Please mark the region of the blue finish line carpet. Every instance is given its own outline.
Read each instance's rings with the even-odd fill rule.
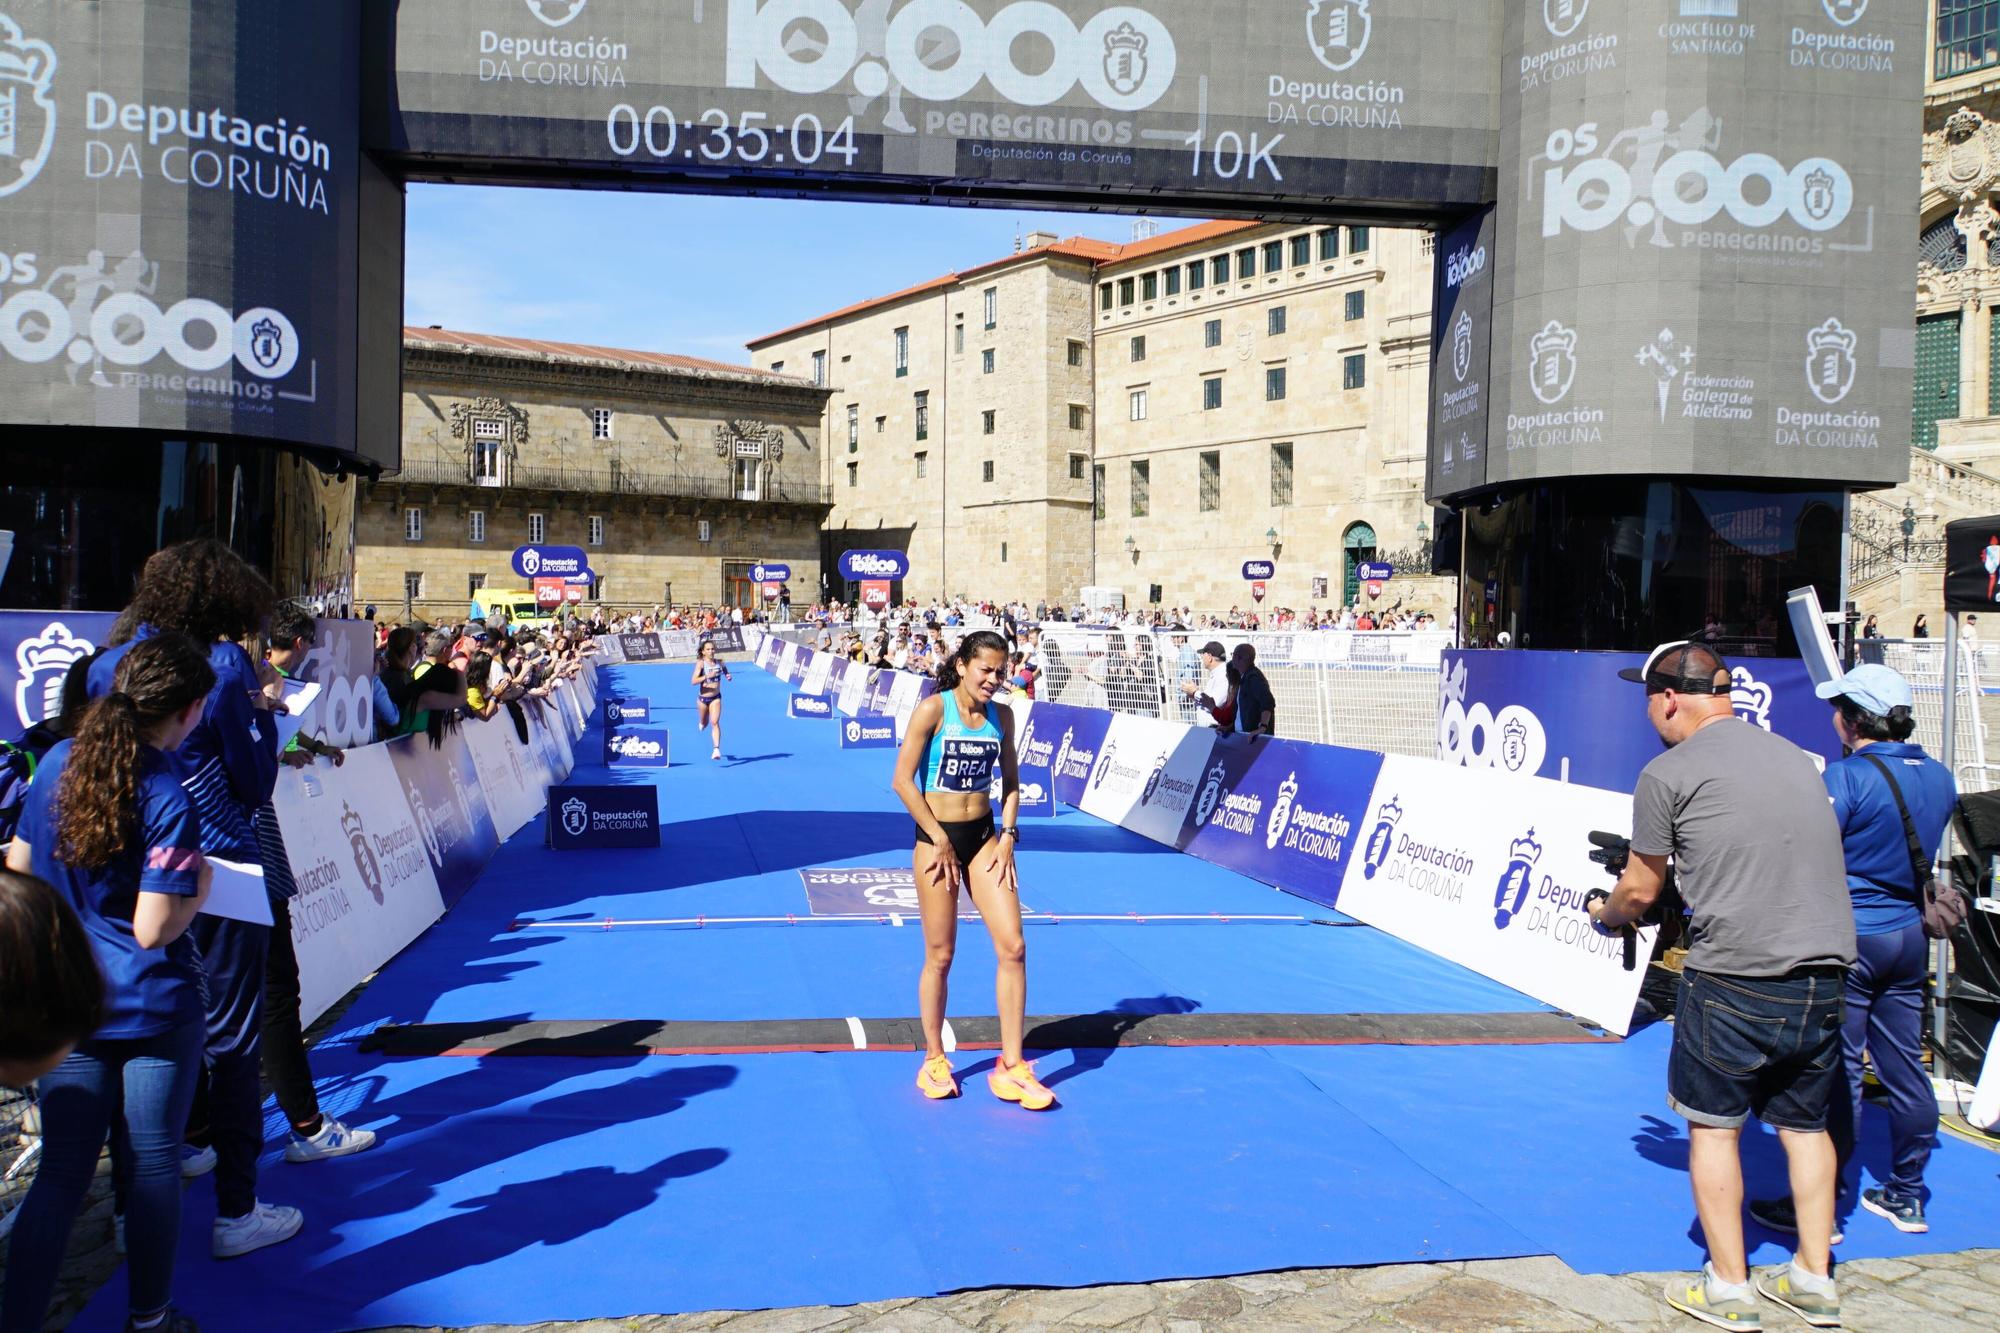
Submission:
[[[1618,1044],[1576,1046],[1123,1048],[1056,1052],[1038,1066],[1062,1105],[1039,1117],[994,1100],[983,1085],[991,1054],[959,1054],[960,1100],[923,1101],[908,1053],[396,1058],[362,1053],[358,1041],[380,1023],[580,1019],[788,1019],[913,1015],[922,941],[915,924],[644,926],[617,921],[807,915],[800,867],[907,865],[912,827],[889,789],[892,750],[840,751],[833,723],[785,718],[786,687],[744,663],[726,692],[724,761],[697,734],[686,666],[607,668],[602,692],[647,694],[673,739],[669,769],[578,767],[577,781],[656,782],[665,826],[661,850],[551,854],[536,822],[512,839],[461,904],[373,980],[312,1059],[327,1111],[380,1134],[375,1151],[308,1167],[281,1163],[282,1125],[273,1113],[259,1196],[304,1209],[305,1229],[295,1240],[222,1264],[207,1256],[214,1189],[206,1178],[190,1186],[175,1300],[210,1332],[500,1323],[866,1301],[989,1286],[1074,1286],[1279,1269],[1554,1253],[1585,1272],[1693,1268],[1701,1256],[1687,1186],[1685,1125],[1664,1107],[1665,1025]],[[1028,931],[1030,1013],[1464,1013],[1538,1011],[1535,1001],[1338,915],[1071,811],[1027,825],[1020,861],[1023,900],[1052,914],[1295,914],[1331,925],[1206,920],[1037,924]],[[1931,1235],[1904,1236],[1864,1213],[1851,1218],[1841,1259],[1993,1246],[2000,1235],[2000,1157],[1946,1138],[1932,1162]],[[983,928],[962,923],[951,1010],[993,1014],[993,963]],[[1750,1130],[1751,1193],[1779,1192],[1784,1168],[1771,1135]],[[117,1329],[126,1294],[120,1273],[75,1325]],[[1886,1157],[1879,1114],[1869,1109],[1864,1164]],[[1750,1227],[1761,1262],[1787,1253],[1778,1236]],[[515,923],[609,920],[609,929],[519,929]],[[578,754],[600,753],[594,726]]]

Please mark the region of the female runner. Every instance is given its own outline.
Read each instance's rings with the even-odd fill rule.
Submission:
[[[1022,1057],[1025,1000],[1025,953],[1015,863],[1019,793],[1012,712],[991,702],[1006,678],[1007,643],[991,630],[970,633],[938,667],[939,692],[923,700],[912,714],[897,760],[893,787],[917,824],[913,864],[927,949],[918,992],[927,1052],[916,1083],[926,1097],[939,1100],[959,1093],[942,1041],[950,968],[954,957],[960,885],[967,886],[992,939],[997,962],[996,994],[1003,1050],[987,1082],[994,1095],[1030,1110],[1047,1110],[1056,1100]],[[989,794],[995,765],[1003,776],[1002,822],[996,831]]]
[[[726,665],[718,657],[712,640],[704,639],[699,648],[691,682],[698,687],[698,731],[712,728],[713,747],[711,759],[720,759],[720,721],[722,713],[721,680],[733,678]]]

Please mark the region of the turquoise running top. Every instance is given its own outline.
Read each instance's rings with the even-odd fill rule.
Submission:
[[[925,763],[925,790],[983,794],[989,789],[999,758],[1002,733],[993,713],[997,705],[988,703],[978,728],[965,727],[954,695],[946,694],[944,698],[940,725],[928,744]]]

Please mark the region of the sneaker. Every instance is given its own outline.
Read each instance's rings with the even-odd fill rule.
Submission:
[[[1902,1232],[1914,1234],[1926,1233],[1929,1229],[1920,1198],[1894,1193],[1884,1187],[1866,1189],[1861,1196],[1862,1207],[1888,1220]]]
[[[1056,1103],[1053,1093],[1035,1078],[1031,1061],[1023,1061],[1004,1069],[997,1066],[988,1076],[989,1089],[1002,1100],[1019,1103],[1024,1109],[1037,1111],[1047,1109]]]
[[[718,760],[723,756],[718,746],[712,750],[711,756],[712,760]]]
[[[1664,1290],[1664,1298],[1670,1306],[1695,1318],[1716,1326],[1742,1330],[1761,1330],[1761,1307],[1749,1296],[1719,1295],[1711,1292],[1706,1265],[1692,1279],[1676,1278],[1669,1281]]]
[[[304,1163],[355,1154],[375,1145],[376,1133],[365,1129],[354,1129],[331,1117],[324,1117],[320,1130],[311,1136],[303,1136],[294,1132],[284,1153],[285,1161],[293,1163]]]
[[[1753,1200],[1748,1206],[1748,1211],[1753,1220],[1772,1230],[1787,1234],[1796,1235],[1798,1231],[1794,1203],[1790,1195],[1779,1198],[1767,1200]],[[1840,1244],[1844,1242],[1844,1234],[1836,1218],[1829,1244]]]
[[[216,1218],[212,1228],[212,1256],[218,1259],[238,1257],[291,1238],[299,1232],[303,1223],[302,1213],[294,1207],[269,1205],[257,1201],[249,1213],[234,1219]]]
[[[217,1155],[214,1147],[200,1147],[190,1144],[182,1143],[180,1150],[181,1159],[180,1168],[182,1179],[193,1179],[212,1172],[217,1164]]]
[[[941,1056],[925,1060],[917,1079],[917,1086],[926,1098],[943,1099],[959,1095],[959,1086],[953,1077],[949,1061]]]
[[[1823,1291],[1808,1290],[1793,1280],[1793,1263],[1787,1263],[1756,1271],[1754,1275],[1756,1289],[1767,1298],[1787,1308],[1814,1327],[1838,1327],[1841,1322],[1837,1290]]]
[[[125,1328],[127,1333],[199,1333],[199,1325],[190,1317],[170,1307],[159,1321],[143,1328],[129,1316]]]

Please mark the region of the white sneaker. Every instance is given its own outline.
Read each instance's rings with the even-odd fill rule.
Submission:
[[[302,1213],[294,1207],[271,1205],[256,1202],[249,1213],[234,1219],[216,1218],[212,1230],[212,1256],[219,1259],[241,1256],[291,1238],[299,1232],[303,1223]]]
[[[321,1129],[310,1137],[293,1133],[284,1154],[285,1160],[292,1163],[304,1163],[355,1154],[375,1145],[376,1133],[365,1129],[354,1129],[331,1117],[324,1117]]]
[[[213,1147],[199,1147],[183,1143],[180,1148],[180,1171],[183,1179],[192,1179],[212,1172],[217,1164],[217,1153]]]
[[[716,760],[722,758],[722,753],[718,747],[712,750],[711,760]]]

